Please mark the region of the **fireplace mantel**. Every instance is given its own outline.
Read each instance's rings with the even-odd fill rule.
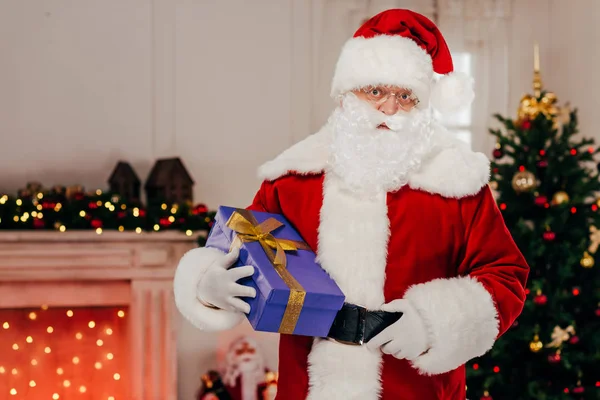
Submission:
[[[181,256],[190,249],[196,247],[195,237],[176,232],[135,233],[106,231],[99,235],[94,231],[73,231],[63,232],[37,231],[0,231],[0,308],[37,307],[44,305],[51,307],[129,306],[131,400],[176,400],[176,319],[178,315],[173,304],[172,283],[174,271]]]

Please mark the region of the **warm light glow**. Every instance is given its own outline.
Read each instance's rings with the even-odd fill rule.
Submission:
[[[119,316],[117,317],[123,318],[125,316],[125,312],[123,310],[119,310],[117,314]]]
[[[22,205],[22,201],[21,199],[17,199],[16,202],[17,206],[21,206]]]
[[[57,203],[54,209],[55,212],[59,212],[62,207],[62,204],[61,203]]]
[[[134,217],[139,217],[139,207],[138,209],[137,207],[133,209],[133,213]]]
[[[175,221],[175,217],[173,216],[169,216],[168,221],[169,219],[169,222],[173,223]]]
[[[192,231],[190,230],[186,230],[186,232],[185,232],[187,236],[191,236],[192,235]]]
[[[4,374],[6,371],[4,367],[2,366],[0,366],[0,374]]]
[[[60,398],[59,394],[55,393],[54,393],[52,397],[53,400],[58,400]]]
[[[38,363],[36,359],[32,359],[31,361],[31,365],[36,366]]]
[[[163,203],[161,206],[161,208],[162,210],[166,210],[167,208],[167,204]]]
[[[115,209],[114,205],[111,204],[109,208],[109,209],[112,213]]]
[[[98,345],[96,346],[101,346],[103,345],[103,341],[100,339],[98,339],[96,343]]]
[[[171,209],[171,213],[174,214],[177,212],[177,207],[173,206]]]
[[[115,400],[114,396],[110,396],[109,395],[108,400]]]
[[[82,334],[78,332],[75,336],[77,340],[81,340],[83,336]]]
[[[96,191],[96,195],[98,195],[98,196],[102,195],[102,190],[98,189]]]
[[[15,350],[19,350],[19,348],[18,343],[17,345],[16,343],[12,345],[12,349]]]
[[[79,364],[80,360],[79,357],[75,356],[72,360],[73,364]]]
[[[27,344],[28,343],[32,343],[33,342],[33,338],[30,336],[29,335],[26,339]]]
[[[38,220],[39,219],[42,219],[43,217],[43,213],[41,212],[40,211],[37,215]]]
[[[114,357],[115,356],[111,353],[108,353],[106,356],[106,357],[108,360],[112,360]]]
[[[159,231],[160,227],[158,224],[155,224],[153,228],[154,228],[155,231]]]
[[[41,307],[41,309],[45,311],[46,310],[48,310],[48,305],[43,304]]]
[[[73,317],[74,313],[72,310],[68,310],[66,313],[67,316],[69,317]]]
[[[3,328],[5,329],[9,329],[10,326],[8,322],[4,322],[3,324]]]
[[[49,347],[45,347],[44,352],[45,350],[45,353],[49,354],[51,352],[51,348]]]
[[[41,211],[43,208],[44,207],[40,204],[39,203],[36,207],[38,211]]]
[[[81,393],[85,393],[86,391],[86,387],[84,386],[80,386],[79,390]]]
[[[32,313],[29,313],[29,319],[34,320],[36,320],[37,316],[38,315],[34,312],[30,312]]]
[[[94,366],[95,366],[96,369],[100,369],[102,368],[102,364],[100,362],[96,362]]]
[[[47,328],[47,332],[49,333],[53,333],[54,330],[52,326],[50,326]]]
[[[19,217],[18,216],[14,216],[13,219],[14,222],[18,222],[19,221]]]
[[[102,234],[102,228],[98,228],[97,227],[96,232],[98,235]]]
[[[118,228],[119,232],[123,232],[124,230],[124,226],[119,226]]]
[[[90,321],[88,324],[89,329],[90,328],[94,328],[96,324],[95,323],[94,321]]]
[[[16,389],[12,388],[10,391],[11,396],[12,395],[16,395],[17,393]]]
[[[37,198],[41,200],[43,197],[43,192],[42,194],[41,192],[37,194]]]
[[[111,328],[107,328],[105,331],[107,335],[112,335],[113,332]]]
[[[61,368],[59,368],[58,367],[57,372],[58,375],[62,375],[64,372],[65,371]]]
[[[36,211],[32,211],[31,216],[35,218],[36,216],[37,218],[37,212]]]
[[[13,375],[17,375],[18,374],[18,370],[15,368],[14,367],[11,371],[11,372]]]
[[[114,379],[116,380],[120,380],[120,375],[119,373],[115,373],[113,376]]]
[[[63,382],[63,386],[65,387],[69,387],[71,386],[71,382],[68,380],[64,380]]]
[[[139,227],[136,227],[135,231],[138,235],[139,234],[142,232],[142,229]]]
[[[31,387],[35,387],[36,385],[35,381],[31,380],[29,383],[30,388]]]
[[[79,214],[81,216],[79,217],[84,217],[86,216],[86,212],[83,210],[81,210]]]
[[[111,209],[109,208],[113,205],[111,203],[107,201],[107,203],[106,201],[104,205],[107,209]]]
[[[59,228],[60,233],[61,232],[65,232],[66,231],[66,227],[63,225],[62,224]]]
[[[122,210],[125,210],[126,208],[126,204],[122,204],[121,207]]]

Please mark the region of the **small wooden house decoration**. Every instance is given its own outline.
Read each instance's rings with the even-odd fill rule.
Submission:
[[[139,203],[141,190],[141,182],[131,165],[127,162],[119,161],[110,176],[108,181],[111,192],[118,194],[124,199],[129,202]]]
[[[167,159],[160,159],[156,161],[150,173],[145,185],[147,200],[149,204],[162,202],[173,203],[178,203],[193,202],[193,188],[194,182],[180,158],[171,158]]]

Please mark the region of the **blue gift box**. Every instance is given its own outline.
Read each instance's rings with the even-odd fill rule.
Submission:
[[[240,284],[254,287],[258,293],[255,298],[243,298],[252,308],[247,318],[256,331],[276,332],[319,337],[326,337],[337,313],[341,308],[345,299],[344,294],[333,280],[315,260],[316,255],[303,241],[301,237],[286,219],[281,215],[222,206],[218,209],[213,226],[209,234],[206,245],[227,252],[234,246],[240,247],[240,256],[238,261],[233,267],[251,265],[256,268],[253,276],[240,280]]]

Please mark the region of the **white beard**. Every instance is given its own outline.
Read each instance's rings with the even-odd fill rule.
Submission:
[[[407,183],[410,173],[419,169],[423,158],[430,149],[433,130],[431,126],[432,118],[430,111],[413,109],[412,112],[388,116],[372,107],[352,94],[344,96],[342,106],[336,109],[330,119],[334,135],[331,146],[330,169],[346,183],[351,191],[358,195],[371,197],[378,193],[397,190]],[[376,128],[383,123],[389,126],[389,130]]]

